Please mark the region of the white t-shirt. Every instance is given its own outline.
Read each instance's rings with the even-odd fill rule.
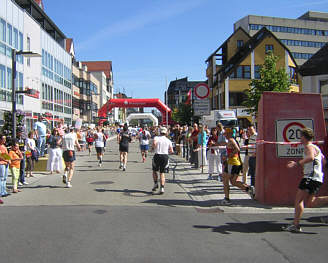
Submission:
[[[169,148],[173,148],[172,143],[167,137],[163,136],[156,136],[154,139],[154,141],[155,145],[156,143],[155,154],[168,154]]]
[[[35,141],[34,139],[27,138],[26,141],[27,149],[28,151],[35,150],[36,146]]]
[[[149,132],[150,131],[142,131],[144,132],[140,132],[139,137],[140,135],[140,145],[149,145],[149,139],[151,136]]]
[[[96,136],[95,143],[95,147],[102,147],[103,149],[104,145],[104,134],[102,132],[98,132],[94,135],[96,135],[95,138]]]
[[[69,150],[73,151],[75,150],[74,146],[75,148],[75,143],[77,139],[77,135],[74,133],[68,133],[63,136],[63,146],[62,144],[63,151],[65,151]]]

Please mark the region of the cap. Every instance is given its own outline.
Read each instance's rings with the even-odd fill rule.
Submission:
[[[161,127],[160,130],[161,135],[162,134],[166,134],[167,132],[167,128],[165,127]]]

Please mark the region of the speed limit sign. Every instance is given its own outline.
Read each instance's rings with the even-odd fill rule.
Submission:
[[[301,130],[306,127],[309,128],[314,129],[313,120],[311,119],[287,119],[283,120],[276,120],[276,142],[284,142],[289,143],[296,142],[300,142],[301,136]],[[277,145],[277,157],[303,157],[304,147],[299,144],[296,145],[289,144],[285,145]]]

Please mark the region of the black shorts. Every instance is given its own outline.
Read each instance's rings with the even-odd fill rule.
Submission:
[[[119,147],[119,151],[122,152],[128,152],[129,148],[129,145],[127,144],[120,144]]]
[[[240,173],[242,169],[242,165],[232,165],[225,163],[224,172],[232,175],[239,175],[239,173]]]
[[[160,173],[164,173],[168,167],[169,164],[168,159],[168,155],[164,154],[155,154],[153,158],[152,165],[152,167],[153,171],[157,172],[158,170]]]
[[[76,160],[75,155],[75,151],[71,151],[67,150],[63,152],[63,157],[65,162],[74,162]]]
[[[321,182],[315,181],[309,178],[303,178],[300,182],[300,183],[298,188],[307,192],[311,195],[314,195],[318,193],[320,188],[322,184]]]
[[[99,154],[102,154],[104,151],[104,147],[94,147],[96,148],[96,152]]]

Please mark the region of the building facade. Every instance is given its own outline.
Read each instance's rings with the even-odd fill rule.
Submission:
[[[284,18],[249,15],[237,21],[234,25],[234,31],[241,27],[251,36],[255,34],[264,27],[270,30],[280,41],[286,45],[291,52],[298,65],[302,65],[307,60],[322,47],[328,42],[328,13],[327,13],[309,11],[296,19],[290,19]]]
[[[303,88],[302,89],[304,93],[317,93],[321,94],[326,122],[328,121],[328,43],[323,47],[306,62],[302,65],[299,71],[302,76],[302,84]]]
[[[251,116],[246,113],[243,103],[245,96],[245,90],[249,89],[249,85],[252,79],[260,79],[260,68],[263,64],[268,51],[272,51],[279,59],[277,62],[277,68],[285,68],[290,77],[292,83],[290,91],[299,92],[300,88],[300,84],[296,69],[297,65],[291,53],[285,45],[268,30],[264,27],[252,37],[250,36],[241,28],[235,31],[207,60],[208,65],[207,70],[207,75],[211,90],[210,97],[212,104],[212,109],[218,109],[235,110],[240,121],[241,126],[247,126],[252,120]]]
[[[203,81],[188,81],[187,77],[184,78],[175,80],[170,82],[169,86],[166,92],[165,93],[165,103],[167,106],[173,110],[179,106],[179,104],[184,103],[187,99],[187,93],[197,85],[201,83],[206,83]]]
[[[36,89],[38,93],[33,96],[21,95],[17,96],[17,109],[25,113],[27,128],[30,129],[37,118],[40,114],[46,115],[53,125],[62,118],[67,124],[71,124],[72,118],[72,110],[71,57],[65,50],[65,36],[45,13],[42,8],[42,0],[37,3],[33,0],[20,1],[4,0],[0,2],[0,89],[1,111],[11,111],[11,94],[12,62],[11,55],[12,49],[20,51],[31,51],[40,54],[43,58],[25,58],[17,55],[16,72],[17,70],[15,88],[19,90],[30,88]]]

